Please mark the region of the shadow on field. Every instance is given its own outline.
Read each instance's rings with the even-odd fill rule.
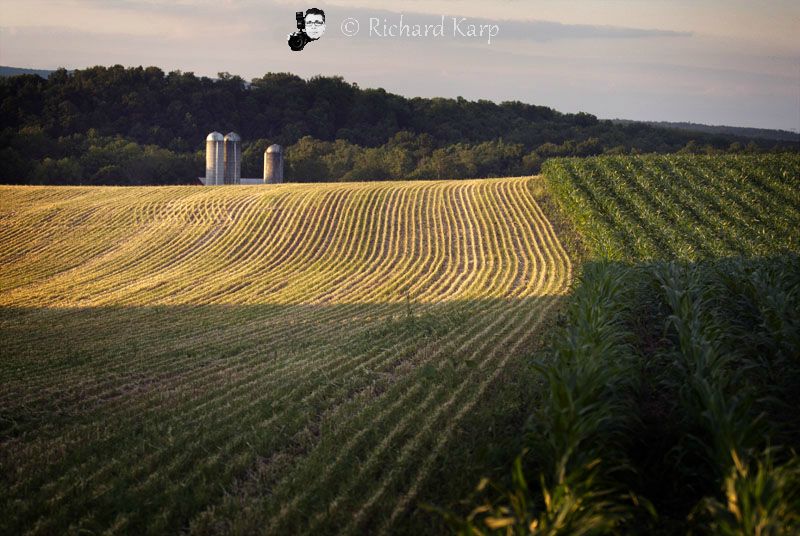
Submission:
[[[345,528],[359,532],[378,530],[395,513],[391,528],[396,533],[442,532],[441,521],[416,510],[417,499],[438,504],[453,504],[483,476],[502,475],[505,462],[521,449],[523,421],[539,395],[539,383],[528,362],[545,337],[565,296],[544,296],[521,299],[472,300],[432,304],[380,303],[225,306],[207,305],[77,308],[0,308],[0,533],[38,533],[111,529],[122,533],[214,532],[336,533]],[[412,488],[416,491],[407,505],[397,502]]]
[[[800,258],[790,253],[761,258],[728,257],[692,262],[585,262],[565,312],[563,327],[555,330],[552,349],[542,371],[547,380],[539,405],[532,405],[522,468],[528,485],[506,478],[496,491],[490,486],[450,513],[455,526],[483,527],[510,515],[510,526],[527,528],[532,521],[545,526],[562,513],[571,533],[597,526],[622,527],[622,533],[650,534],[721,533],[720,526],[752,526],[795,527],[799,470],[800,424],[795,403],[800,384]],[[585,510],[570,510],[578,500]]]
[[[779,533],[796,533],[800,477],[800,425],[796,405],[800,375],[800,256],[790,253],[768,257],[729,257],[690,262],[585,262],[546,352],[542,353],[533,382],[544,382],[530,407],[522,455],[506,460],[506,478],[463,489],[464,501],[456,507],[433,503],[431,507],[461,535],[499,528],[518,534],[557,526],[566,533],[683,534],[747,534],[762,526]]]

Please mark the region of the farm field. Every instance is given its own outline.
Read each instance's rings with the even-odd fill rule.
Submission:
[[[512,485],[486,487],[469,514],[447,513],[451,525],[462,534],[511,531],[540,533],[703,534],[800,534],[800,428],[796,399],[800,382],[800,156],[775,154],[767,155],[602,157],[582,159],[553,159],[542,170],[551,192],[583,237],[586,253],[562,323],[538,366],[547,393],[532,411],[527,438],[528,457],[517,460]]]
[[[735,155],[713,156],[681,155],[635,157],[614,156],[550,160],[543,170],[549,186],[586,240],[595,258],[632,262],[659,259],[699,260],[732,256],[761,257],[788,251],[800,252],[800,158],[795,154]]]
[[[469,486],[495,461],[491,454],[507,413],[522,404],[527,386],[515,382],[564,299],[573,275],[571,261],[538,203],[546,193],[540,178],[220,187],[0,187],[0,534],[100,533],[193,533],[343,534],[419,532],[438,526],[436,517],[418,513],[417,502],[449,500],[450,487]]]

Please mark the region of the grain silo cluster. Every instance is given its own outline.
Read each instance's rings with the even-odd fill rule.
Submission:
[[[199,180],[205,185],[211,185],[283,183],[283,151],[281,145],[271,145],[264,151],[264,173],[263,178],[241,178],[242,144],[241,136],[234,132],[230,132],[224,136],[216,131],[209,134],[206,139],[206,175]]]
[[[204,182],[206,185],[239,184],[241,177],[241,138],[236,132],[231,132],[224,136],[218,132],[211,132],[206,139],[206,173]]]

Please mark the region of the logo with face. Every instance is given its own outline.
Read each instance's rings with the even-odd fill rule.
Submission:
[[[306,34],[313,40],[319,39],[325,33],[325,18],[324,13],[310,13],[311,9],[306,13],[305,20]]]
[[[310,8],[305,13],[297,11],[295,15],[298,31],[288,36],[288,43],[292,51],[301,51],[309,42],[318,40],[325,33],[325,15],[324,11],[316,8]]]

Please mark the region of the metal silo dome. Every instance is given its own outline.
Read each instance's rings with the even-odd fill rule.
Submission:
[[[221,133],[214,131],[208,135],[206,141],[223,141],[224,139],[223,135]]]

